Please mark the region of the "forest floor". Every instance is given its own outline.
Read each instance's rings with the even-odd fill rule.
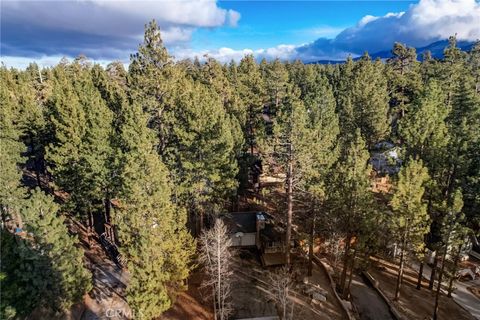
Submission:
[[[271,267],[266,269],[261,266],[260,260],[256,251],[246,249],[240,251],[235,261],[235,267],[232,288],[233,308],[236,312],[232,315],[234,319],[277,316],[277,312],[273,296],[271,280],[269,278],[269,272],[274,272],[280,268]],[[344,314],[330,287],[328,277],[320,267],[314,265],[313,276],[309,278],[309,282],[317,284],[323,289],[327,291],[327,301],[315,304],[311,304],[311,299],[302,294],[297,281],[292,292],[292,300],[294,308],[294,319],[310,319],[315,320],[344,319]],[[205,292],[200,288],[203,273],[196,271],[188,278],[188,290],[179,295],[172,308],[163,314],[158,320],[185,320],[189,319],[208,320],[214,319],[211,304]],[[305,260],[301,257],[296,257],[295,262],[301,265],[302,272],[306,272]]]
[[[262,268],[259,257],[255,250],[242,250],[236,261],[234,275],[233,293],[232,295],[235,312],[234,319],[275,316],[277,315],[274,297],[275,293],[272,289],[274,285],[269,275],[273,272],[279,271],[281,267]],[[300,256],[295,256],[293,261],[296,272],[291,288],[291,301],[293,308],[294,319],[316,319],[320,320],[335,319],[340,319],[344,318],[344,314],[330,287],[328,278],[320,267],[314,265],[312,277],[306,277],[306,260]],[[311,299],[302,293],[302,284],[304,279],[308,279],[309,283],[317,285],[327,292],[325,302],[312,303]]]
[[[394,303],[401,313],[405,315],[407,319],[418,320],[428,319],[432,316],[435,302],[435,292],[427,289],[428,285],[428,281],[423,281],[421,290],[416,290],[417,272],[407,267],[404,274],[404,279],[401,291],[401,295],[399,301]],[[374,278],[379,281],[379,287],[391,301],[393,301],[397,278],[398,266],[385,260],[377,258],[372,258],[374,264],[369,271]],[[441,294],[439,302],[439,308],[438,319],[472,320],[475,319],[472,315],[456,303],[452,298],[448,298],[445,294]]]
[[[188,278],[188,290],[180,293],[177,297],[173,305],[170,309],[163,313],[161,317],[157,318],[157,320],[185,320],[189,319],[202,320],[207,320],[214,319],[213,308],[210,303],[208,303],[204,297],[205,295],[200,288],[202,280],[202,273],[198,270],[193,271]]]

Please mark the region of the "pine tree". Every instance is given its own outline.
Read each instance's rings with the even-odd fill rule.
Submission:
[[[461,49],[457,47],[457,41],[455,36],[451,36],[449,39],[449,43],[448,47],[444,51],[444,60],[443,58],[441,69],[438,75],[441,80],[440,82],[443,90],[446,95],[446,101],[447,105],[451,104],[453,95],[462,78],[462,74],[465,69],[466,54]]]
[[[282,100],[285,96],[287,92],[288,88],[289,75],[285,65],[281,63],[279,59],[275,59],[274,61],[266,65],[264,73],[265,73],[264,78],[266,93],[268,97],[268,101],[267,106],[269,114],[275,114],[279,107]]]
[[[214,90],[221,99],[225,113],[229,116],[231,124],[232,134],[235,141],[235,153],[238,161],[241,161],[242,157],[242,150],[245,143],[241,126],[241,124],[245,122],[244,106],[240,98],[239,93],[235,90],[234,85],[228,78],[229,71],[227,67],[222,65],[210,57],[199,71],[198,79],[208,87]]]
[[[42,75],[42,71],[35,65],[30,65],[24,73],[18,79],[18,103],[20,110],[19,124],[22,131],[22,135],[24,142],[28,147],[28,156],[31,163],[30,165],[36,173],[37,185],[42,188],[41,176],[45,171],[45,148],[48,143],[48,138],[46,134],[46,123],[44,115],[45,110],[44,106],[48,88],[48,84]]]
[[[245,123],[241,123],[244,132],[246,144],[250,149],[250,154],[254,154],[254,148],[257,147],[258,140],[263,140],[265,131],[263,120],[261,116],[263,111],[265,96],[265,89],[262,77],[259,68],[252,55],[246,55],[240,62],[239,66],[236,68],[237,72],[237,85],[236,89],[240,96],[241,101],[246,109]]]
[[[149,122],[149,126],[156,132],[158,139],[157,150],[161,155],[168,142],[170,128],[170,119],[173,95],[177,91],[173,90],[180,87],[175,85],[178,79],[183,76],[182,72],[179,73],[179,69],[174,67],[172,58],[168,53],[161,38],[160,30],[154,19],[145,26],[144,41],[138,48],[138,52],[130,57],[131,62],[129,68],[129,81],[132,97],[138,104],[142,106],[143,111],[150,115]]]
[[[448,184],[445,188],[450,192],[457,187],[463,187],[463,180],[466,174],[466,171],[472,161],[471,152],[475,145],[479,143],[480,139],[478,134],[480,127],[479,123],[480,119],[480,96],[476,92],[475,85],[472,77],[466,75],[456,89],[452,97],[452,107],[451,111],[446,119],[450,139],[448,157],[449,171]]]
[[[447,142],[447,129],[445,125],[445,120],[450,109],[444,104],[444,96],[436,82],[432,81],[426,87],[424,91],[414,105],[412,105],[406,116],[400,123],[400,134],[405,144],[408,154],[418,156],[428,164],[433,173],[432,166],[435,158],[439,157]]]
[[[112,155],[111,141],[113,117],[92,80],[91,68],[86,60],[80,59],[65,67],[57,67],[53,94],[49,102],[51,129],[54,139],[47,149],[47,158],[50,162],[56,184],[64,191],[69,194],[67,208],[80,214],[87,219],[90,234],[92,233],[95,213],[103,209],[102,204],[107,197],[110,173],[108,164]],[[74,77],[69,76],[68,73],[74,73]]]
[[[429,231],[429,218],[426,204],[423,198],[425,190],[425,184],[429,178],[428,173],[421,160],[416,160],[410,159],[406,166],[400,171],[397,186],[390,204],[393,210],[393,214],[391,220],[392,228],[397,236],[397,240],[401,243],[400,263],[395,293],[395,300],[400,299],[400,291],[403,280],[404,265],[407,253],[410,249],[414,252],[422,252],[424,244],[424,237]]]
[[[238,143],[233,135],[239,131],[235,126],[236,122],[226,114],[222,104],[221,97],[208,87],[186,80],[182,84],[183,95],[178,95],[175,101],[175,109],[174,120],[170,134],[170,141],[165,150],[164,158],[177,187],[175,191],[177,200],[188,208],[190,212],[195,212],[199,214],[202,223],[203,214],[214,204],[224,205],[236,191],[237,183],[235,178],[238,171],[236,157],[236,147]]]
[[[54,77],[52,87],[52,94],[47,103],[48,130],[52,142],[47,146],[46,155],[46,159],[49,163],[50,169],[55,179],[55,183],[66,191],[71,192],[79,180],[76,176],[77,168],[80,157],[80,149],[86,128],[85,112],[81,105],[72,83],[68,77],[67,72],[67,67],[59,65],[54,70]]]
[[[390,97],[390,117],[392,120],[393,134],[396,135],[397,126],[398,120],[402,118],[411,103],[415,100],[421,88],[421,79],[419,71],[419,64],[417,60],[417,55],[414,48],[407,47],[399,43],[395,43],[392,51],[393,57],[387,60],[387,69],[386,67]]]
[[[10,82],[8,80],[11,76],[4,66],[0,70],[1,79],[3,84],[0,88],[0,181],[3,181],[0,185],[0,208],[3,224],[8,217],[14,217],[15,209],[18,204],[18,199],[23,198],[23,191],[20,187],[20,181],[22,174],[19,165],[24,163],[25,159],[20,155],[26,149],[20,138],[21,134],[21,130],[14,123],[14,119],[16,119],[18,114],[15,109],[14,91],[12,91],[14,83],[12,78]],[[21,224],[21,219],[17,216],[17,223]]]
[[[130,281],[127,287],[127,302],[137,315],[143,318],[150,319],[157,316],[170,307],[177,291],[184,288],[184,280],[188,277],[190,255],[193,251],[193,241],[185,228],[186,218],[185,211],[171,202],[171,190],[168,171],[159,158],[154,148],[154,135],[146,126],[147,121],[138,105],[131,105],[122,111],[124,119],[121,128],[122,147],[123,151],[122,166],[120,172],[121,190],[119,195],[120,207],[115,213],[113,219],[117,228],[120,250],[127,260],[128,269],[131,275]]]
[[[48,284],[54,287],[45,294],[51,300],[59,300],[58,306],[65,308],[82,299],[83,295],[91,289],[91,285],[90,281],[91,275],[87,269],[83,266],[83,250],[76,248],[77,240],[73,237],[69,235],[67,228],[64,223],[64,218],[57,215],[59,208],[54,202],[52,196],[47,196],[41,191],[37,189],[33,191],[21,211],[25,221],[26,227],[26,231],[33,235],[33,239],[37,250],[45,250],[46,254],[51,262],[51,275],[42,274],[46,277],[57,277],[56,281]]]
[[[80,158],[77,175],[79,174],[81,179],[72,197],[76,202],[85,201],[87,213],[89,214],[91,228],[93,225],[93,220],[94,212],[100,212],[104,207],[102,204],[108,203],[110,197],[109,194],[112,188],[110,179],[112,175],[110,165],[113,155],[112,142],[113,126],[113,114],[92,81],[92,73],[90,69],[80,71],[82,72],[78,74],[75,84],[80,102],[84,110],[85,116],[86,126],[80,149]],[[83,200],[76,200],[81,197]]]
[[[477,41],[470,51],[468,55],[468,66],[474,79],[476,91],[478,93],[480,93],[480,41]]]
[[[478,224],[479,218],[478,211],[475,209],[480,202],[478,198],[478,182],[480,179],[480,171],[478,163],[478,147],[480,140],[478,133],[480,129],[480,96],[476,91],[474,78],[467,74],[462,79],[456,89],[452,97],[452,108],[450,113],[446,120],[450,138],[442,178],[440,185],[442,187],[443,199],[447,198],[456,189],[461,189],[463,192],[463,197],[465,204],[463,211],[468,219],[466,223],[473,227]]]
[[[350,281],[347,283],[346,279],[349,266],[353,270],[355,257],[357,250],[360,250],[360,243],[370,236],[367,234],[372,230],[369,226],[374,220],[377,224],[379,220],[376,214],[375,207],[373,203],[373,197],[370,187],[370,177],[371,168],[368,164],[369,156],[366,146],[359,128],[352,134],[352,138],[343,142],[341,153],[335,169],[333,181],[335,188],[330,200],[331,204],[335,209],[337,215],[341,217],[339,226],[336,226],[345,237],[344,262],[340,282],[340,287],[344,296],[348,295]],[[350,252],[353,248],[353,254]]]
[[[313,243],[315,236],[315,225],[319,209],[323,206],[325,201],[328,197],[327,184],[327,179],[331,172],[332,168],[338,157],[337,138],[339,134],[339,129],[338,116],[335,112],[335,101],[331,88],[328,83],[326,78],[317,72],[313,68],[306,66],[303,78],[303,88],[302,92],[304,105],[306,112],[304,122],[300,122],[303,127],[295,128],[301,135],[296,139],[295,148],[297,155],[297,165],[296,172],[297,188],[305,191],[309,203],[311,220],[309,256],[309,273],[311,275],[313,255]]]
[[[353,111],[351,89],[353,85],[353,73],[354,63],[350,56],[345,63],[335,69],[332,81],[334,84],[334,92],[336,100],[337,114],[339,115],[341,136],[346,137],[356,130],[356,125],[355,116]]]
[[[428,169],[431,179],[427,187],[426,198],[428,202],[427,210],[432,222],[429,233],[427,237],[427,246],[431,249],[436,250],[440,244],[439,243],[438,226],[442,213],[436,209],[438,203],[442,201],[442,186],[444,182],[442,176],[445,168],[447,147],[450,137],[446,126],[445,121],[450,109],[445,102],[445,97],[436,81],[431,80],[426,86],[423,92],[400,123],[400,134],[403,140],[408,155],[421,158]],[[431,279],[429,287],[432,288],[438,260],[436,257],[432,271]]]
[[[34,308],[43,307],[56,312],[64,310],[82,299],[83,295],[91,289],[90,279],[91,275],[83,265],[83,251],[77,248],[77,240],[68,234],[67,228],[64,224],[64,218],[57,215],[58,207],[50,196],[46,196],[43,192],[37,189],[33,191],[28,199],[22,201],[21,213],[24,224],[25,236],[19,235],[13,235],[6,231],[2,233],[2,273],[5,277],[2,281],[2,306],[2,313],[5,317],[7,312],[22,316],[28,315]]]
[[[435,295],[435,301],[432,319],[437,320],[437,316],[439,305],[439,298],[446,265],[446,258],[449,251],[450,245],[453,242],[458,244],[458,239],[465,242],[465,234],[462,230],[461,222],[463,219],[463,215],[461,211],[463,206],[462,194],[460,190],[454,190],[449,196],[447,200],[443,201],[440,209],[446,213],[441,222],[441,234],[443,249],[442,262],[438,278],[438,282]],[[457,241],[455,241],[455,237],[458,237]]]
[[[286,174],[286,202],[287,206],[286,219],[286,263],[288,267],[291,262],[290,244],[291,240],[293,215],[294,209],[293,205],[294,201],[294,183],[298,174],[298,167],[301,155],[306,154],[302,149],[306,144],[307,135],[305,131],[307,122],[307,111],[303,104],[299,99],[300,91],[296,88],[290,86],[285,97],[279,106],[279,109],[273,123],[273,133],[267,142],[268,157],[272,157],[275,164],[281,166]]]
[[[355,65],[353,71],[353,78],[350,90],[350,101],[352,105],[356,127],[360,128],[364,139],[369,147],[386,137],[389,128],[388,111],[388,97],[386,77],[384,75],[384,65],[379,61],[372,62],[368,55],[364,55]]]

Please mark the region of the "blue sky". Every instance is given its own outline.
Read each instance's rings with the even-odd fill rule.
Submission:
[[[142,38],[144,24],[155,18],[162,30],[164,40],[171,53],[178,59],[208,55],[225,62],[234,59],[238,60],[245,54],[251,53],[260,58],[301,59],[305,61],[313,61],[322,59],[341,60],[349,55],[358,56],[365,51],[374,52],[390,49],[396,40],[412,46],[424,46],[454,34],[461,40],[475,41],[480,38],[480,0],[364,1],[226,1],[204,0],[60,0],[1,0],[1,59],[7,66],[25,67],[31,60],[45,66],[55,64],[64,56],[71,58],[81,54],[101,63],[118,60],[128,64],[129,54],[135,51]]]
[[[342,30],[353,25],[363,17],[367,15],[382,16],[389,12],[398,12],[407,10],[410,4],[417,1],[261,1],[257,2],[247,1],[219,1],[219,6],[240,12],[241,18],[236,28],[199,29],[195,32],[192,43],[192,47],[197,50],[218,48],[224,46],[236,49],[250,48],[257,49],[268,47],[273,47],[280,44],[294,44],[298,45],[314,41],[320,37],[327,37],[332,38]]]

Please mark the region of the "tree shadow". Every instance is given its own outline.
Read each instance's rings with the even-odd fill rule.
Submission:
[[[25,232],[18,234],[14,234],[4,228],[1,231],[1,286],[2,290],[1,295],[1,311],[0,318],[4,319],[15,318],[21,318],[30,315],[35,309],[40,308],[48,309],[54,314],[59,313],[62,309],[62,297],[66,296],[64,290],[61,285],[64,280],[59,272],[54,269],[52,260],[44,251],[33,243]]]

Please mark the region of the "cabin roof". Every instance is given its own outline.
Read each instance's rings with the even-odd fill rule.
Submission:
[[[240,232],[245,233],[255,233],[257,229],[256,223],[258,214],[259,219],[265,219],[269,217],[269,215],[263,212],[234,212],[232,213],[227,213],[221,214],[220,218],[222,219],[224,223],[227,227],[230,233],[236,233]]]

